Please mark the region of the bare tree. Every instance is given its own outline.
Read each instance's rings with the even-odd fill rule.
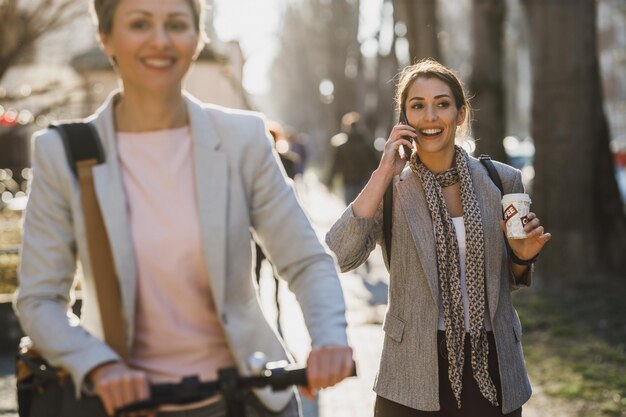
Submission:
[[[7,70],[24,58],[25,55],[32,53],[37,42],[45,35],[57,30],[84,13],[84,8],[77,8],[74,0],[42,0],[35,4],[31,1],[17,0],[2,0],[0,4],[0,40],[0,81],[6,73]]]
[[[46,35],[59,29],[85,13],[85,7],[73,0],[0,0],[0,84],[11,69],[20,65],[26,65],[34,60],[37,44]],[[56,81],[32,88],[28,87],[19,91],[0,88],[0,168],[10,168],[13,172],[12,181],[23,185],[7,189],[14,193],[25,185],[21,170],[29,164],[29,142],[26,138],[27,126],[39,117],[67,104],[74,87],[62,86]],[[19,109],[27,102],[33,103],[35,101],[41,102],[35,108]],[[43,97],[47,98],[43,101],[38,99]]]
[[[338,130],[341,116],[349,111],[358,110],[356,89],[360,52],[357,38],[360,1],[348,0],[330,2],[321,0],[309,0],[288,4],[285,12],[279,52],[271,68],[272,98],[274,107],[284,120],[296,128],[312,135],[319,153],[323,153],[327,145],[328,138]]]
[[[286,9],[283,17],[282,34],[280,38],[279,52],[273,62],[270,70],[271,94],[269,98],[273,107],[283,121],[293,126],[299,130],[311,133],[322,123],[322,107],[319,98],[319,65],[319,40],[303,26],[307,22],[301,14],[302,10],[290,4]]]
[[[41,0],[37,2],[22,0],[2,0],[0,4],[0,40],[0,83],[11,67],[31,61],[34,55],[37,43],[46,35],[59,29],[85,13],[85,7],[77,7],[76,2],[72,0]],[[4,91],[0,98],[5,106],[20,102],[24,98],[23,94],[10,91]],[[32,97],[46,95],[53,91],[57,91],[61,86],[57,83],[50,84],[31,90],[28,95]],[[69,94],[63,94],[63,98],[38,109],[33,118],[41,114],[46,114],[53,108],[65,103]],[[20,129],[18,124],[11,128],[3,130],[0,135],[13,134],[15,129]]]
[[[506,156],[502,143],[505,133],[506,117],[503,72],[503,26],[506,9],[506,2],[501,0],[473,0],[473,15],[474,47],[472,65],[472,74],[470,82],[470,91],[473,96],[473,105],[475,109],[474,120],[472,125],[473,135],[477,140],[477,154],[485,153],[490,155],[493,159],[506,162]]]
[[[592,0],[564,1],[523,0],[529,18],[531,38],[531,56],[533,76],[532,133],[536,146],[534,192],[535,210],[539,213],[547,230],[553,233],[554,239],[547,247],[540,264],[546,280],[567,282],[578,280],[592,281],[600,279],[604,272],[617,272],[623,280],[626,266],[626,221],[617,187],[609,145],[609,133],[603,107],[603,101],[596,43],[596,2]]]

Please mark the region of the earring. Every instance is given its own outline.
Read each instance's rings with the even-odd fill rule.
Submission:
[[[116,67],[118,63],[117,64],[117,60],[115,56],[116,55],[110,55],[112,56],[108,56],[108,58],[110,62],[113,67]]]

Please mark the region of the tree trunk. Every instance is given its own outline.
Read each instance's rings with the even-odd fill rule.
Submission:
[[[473,0],[473,15],[474,45],[470,91],[473,96],[472,103],[475,110],[472,131],[477,146],[476,155],[484,153],[490,155],[493,159],[506,162],[506,155],[502,143],[505,133],[506,116],[503,77],[503,25],[506,9],[506,2],[501,0]]]
[[[359,104],[356,100],[356,67],[358,63],[360,52],[360,46],[358,40],[359,14],[360,0],[351,2],[331,2],[330,7],[332,19],[329,23],[327,43],[327,77],[333,81],[335,89],[333,106],[335,110],[333,115],[335,120],[339,121],[343,115],[349,112],[359,110]],[[340,128],[338,123],[335,128]]]
[[[396,44],[397,36],[394,30],[389,54],[385,55],[379,53],[376,59],[374,81],[372,87],[375,91],[376,100],[374,108],[368,110],[368,119],[375,120],[374,132],[379,136],[387,138],[391,129],[398,121],[395,109],[395,85],[394,78],[397,74],[399,69],[399,63],[396,54]],[[382,7],[380,18],[382,22],[391,17],[393,18],[394,22],[398,21],[396,5],[393,9],[394,16],[389,16],[386,11],[388,8]],[[377,40],[380,45],[381,39],[381,31],[379,30],[377,34]],[[392,0],[384,0],[392,4]]]
[[[554,282],[570,282],[574,280],[598,280],[607,272],[615,272],[623,278],[626,268],[626,221],[617,187],[609,146],[609,133],[604,112],[596,42],[596,3],[592,0],[581,0],[574,2],[567,0],[525,0],[531,35],[531,58],[533,75],[532,134],[536,146],[534,192],[535,209],[548,231],[554,235],[553,241],[548,244],[539,264],[544,279]]]
[[[407,29],[406,37],[409,43],[410,63],[426,58],[432,58],[440,60],[440,51],[437,37],[438,31],[438,25],[436,0],[394,0],[394,10],[395,20],[404,22]]]

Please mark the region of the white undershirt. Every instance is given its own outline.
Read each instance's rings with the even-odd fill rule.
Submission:
[[[469,302],[465,277],[466,238],[463,217],[452,217],[453,224],[455,228],[459,250],[460,270],[460,277],[461,291],[464,313],[465,332],[469,332],[470,328],[469,313]],[[445,326],[443,318],[443,307],[441,298],[441,294],[438,301],[439,305],[439,311],[438,330],[445,330]],[[491,331],[487,305],[485,305],[484,322],[484,326],[487,331]]]

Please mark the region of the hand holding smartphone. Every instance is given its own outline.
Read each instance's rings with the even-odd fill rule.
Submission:
[[[399,122],[399,123],[405,125],[410,126],[407,119],[405,111],[403,109],[400,111]],[[405,156],[406,154],[406,159],[409,160],[411,156],[412,152],[412,150],[409,146],[405,145],[402,145]],[[411,136],[404,136],[403,138],[410,141],[411,142],[415,141],[414,140]]]

